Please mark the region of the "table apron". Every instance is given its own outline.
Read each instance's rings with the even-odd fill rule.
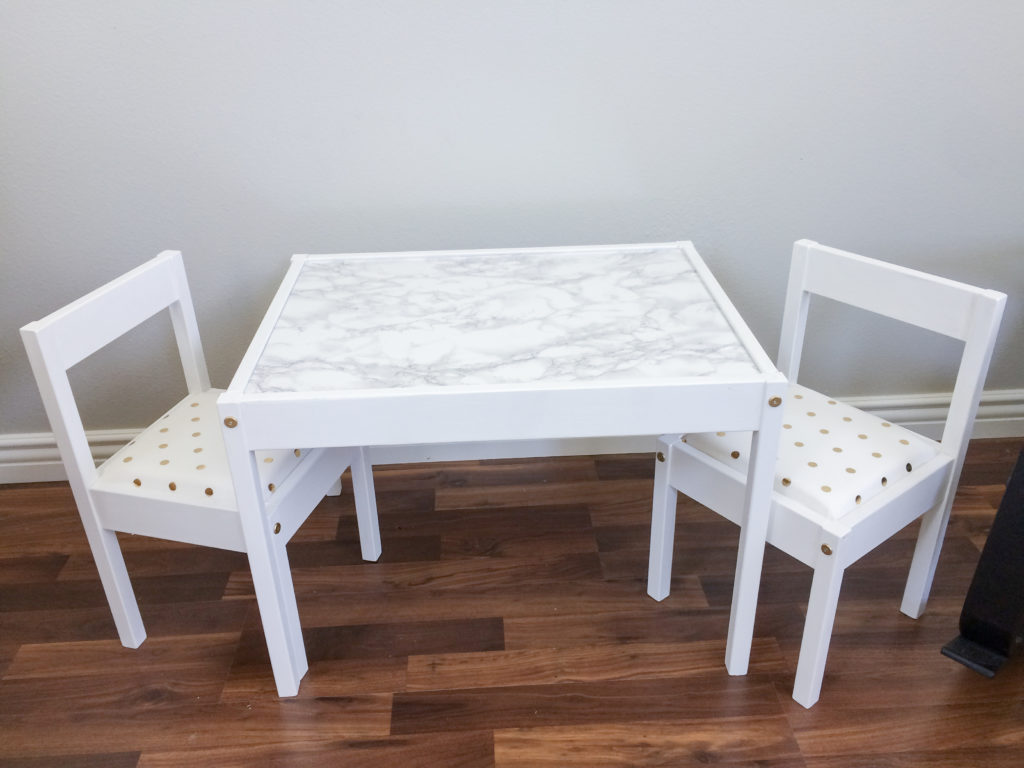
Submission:
[[[759,430],[769,397],[784,394],[784,381],[717,382],[614,388],[519,390],[491,392],[370,394],[365,397],[339,396],[280,398],[247,397],[228,393],[219,399],[220,418],[235,418],[250,449],[305,448],[336,446],[373,446],[639,435],[709,431]]]

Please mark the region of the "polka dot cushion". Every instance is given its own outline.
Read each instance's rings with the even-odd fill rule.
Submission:
[[[775,491],[800,503],[819,514],[836,519],[892,486],[939,453],[939,445],[934,441],[809,389],[791,383],[785,399],[782,435],[778,453],[774,483]],[[746,474],[751,440],[750,432],[686,434],[684,441],[691,446]]]
[[[189,395],[99,467],[96,489],[222,509],[236,509],[235,497],[222,436],[216,399],[223,390],[211,389],[202,393]],[[269,498],[301,461],[305,452],[300,450],[256,451],[256,457],[265,499]]]

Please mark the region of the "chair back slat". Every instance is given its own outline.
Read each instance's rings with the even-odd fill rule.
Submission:
[[[209,380],[180,252],[165,251],[149,261],[43,318],[22,327],[21,333],[46,411],[73,488],[79,493],[95,479],[95,467],[85,432],[67,375],[68,369],[164,309],[169,309],[189,391],[201,391],[209,388]]]
[[[819,295],[963,341],[964,347],[942,440],[943,451],[961,460],[970,436],[1006,300],[1006,294],[973,286],[821,245],[810,240],[800,240],[794,247],[780,343],[779,368],[792,380],[797,380],[810,296]]]

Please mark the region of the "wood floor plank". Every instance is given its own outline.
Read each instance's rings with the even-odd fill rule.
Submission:
[[[80,642],[60,642],[22,645],[3,675],[3,680],[55,678],[66,680],[73,677],[105,674],[116,668],[118,674],[134,674],[156,669],[171,673],[186,670],[215,675],[218,668],[226,669],[236,654],[241,632],[231,633],[149,638],[137,649],[124,648],[118,640],[107,640]]]
[[[725,640],[684,643],[637,643],[567,648],[537,648],[475,653],[453,653],[409,656],[406,691],[418,691],[481,688],[621,680],[636,680],[686,676],[722,669],[725,650]],[[781,671],[785,661],[773,638],[754,640],[752,667],[756,672]]]
[[[464,509],[491,508],[518,508],[532,506],[587,504],[608,500],[609,496],[630,498],[639,497],[645,500],[649,510],[654,481],[643,479],[626,479],[622,480],[571,482],[554,482],[542,484],[488,486],[438,489],[435,496],[435,507],[438,511]]]
[[[895,753],[924,753],[937,750],[956,750],[997,747],[1016,750],[1019,755],[1024,755],[1024,701],[1017,699],[995,708],[988,702],[975,704],[903,706],[899,700],[857,709],[833,708],[790,713],[789,717],[802,752],[805,756],[842,755],[854,756]]]
[[[418,768],[493,768],[493,735],[488,732],[446,733],[442,735],[423,734],[309,743],[269,744],[257,746],[146,752],[138,764],[138,768],[179,768],[186,765],[190,768],[285,768],[293,765],[308,768],[380,768],[384,766],[414,766]]]
[[[471,557],[455,560],[389,563],[371,563],[352,566],[321,566],[314,568],[292,568],[292,576],[296,594],[301,595],[329,590],[337,595],[352,592],[361,594],[400,591],[405,592],[411,589],[440,590],[484,589],[508,585],[544,582],[558,583],[599,578],[601,571],[597,552],[560,555],[542,559],[502,557],[486,558]],[[250,570],[233,572],[224,593],[226,598],[254,597]]]
[[[803,768],[804,763],[787,721],[783,716],[747,717],[731,720],[720,718],[555,727],[504,729],[495,731],[495,768],[639,768],[645,766],[725,765],[735,768],[742,766],[765,768]]]
[[[185,744],[194,749],[250,746],[266,743],[270,732],[278,743],[301,742],[305,743],[328,742],[354,737],[385,736],[389,730],[391,703],[390,693],[325,699],[214,704],[183,701],[171,712],[162,707],[141,707],[124,704],[109,708],[100,706],[64,710],[52,707],[48,713],[0,714],[0,730],[5,738],[0,741],[0,757],[45,756],[59,750],[64,753],[122,752],[131,749],[165,751],[179,749]]]
[[[491,729],[529,728],[642,720],[647,721],[716,717],[755,717],[781,714],[772,677],[757,673],[737,678],[714,674],[640,681],[621,681],[523,686],[483,689],[395,693],[392,715],[392,734]]]
[[[342,586],[336,591],[327,583],[314,593],[302,593],[299,600],[299,612],[305,627],[371,623],[385,616],[390,621],[416,621],[442,616],[457,619],[492,617],[501,612],[508,619],[539,618],[575,618],[583,624],[594,619],[601,624],[623,620],[658,621],[663,611],[637,584],[588,580],[569,582],[546,581],[541,583],[509,584],[488,588],[391,590],[359,593]],[[697,580],[693,576],[681,580],[673,595],[669,609],[706,609],[706,600]]]
[[[89,754],[59,754],[35,757],[0,758],[0,768],[136,768],[140,757],[140,752],[119,752],[121,753]]]

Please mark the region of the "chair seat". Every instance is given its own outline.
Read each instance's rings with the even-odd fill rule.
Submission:
[[[775,491],[830,519],[838,519],[904,479],[939,453],[939,443],[800,385],[791,384],[785,397],[782,436],[778,451],[774,483]],[[686,444],[746,474],[751,445],[751,432],[691,433],[683,438]]]
[[[188,396],[98,467],[97,490],[223,509],[236,509],[236,501],[215,400],[224,390],[212,389]],[[297,450],[256,451],[256,458],[265,500],[282,484],[308,452]]]

